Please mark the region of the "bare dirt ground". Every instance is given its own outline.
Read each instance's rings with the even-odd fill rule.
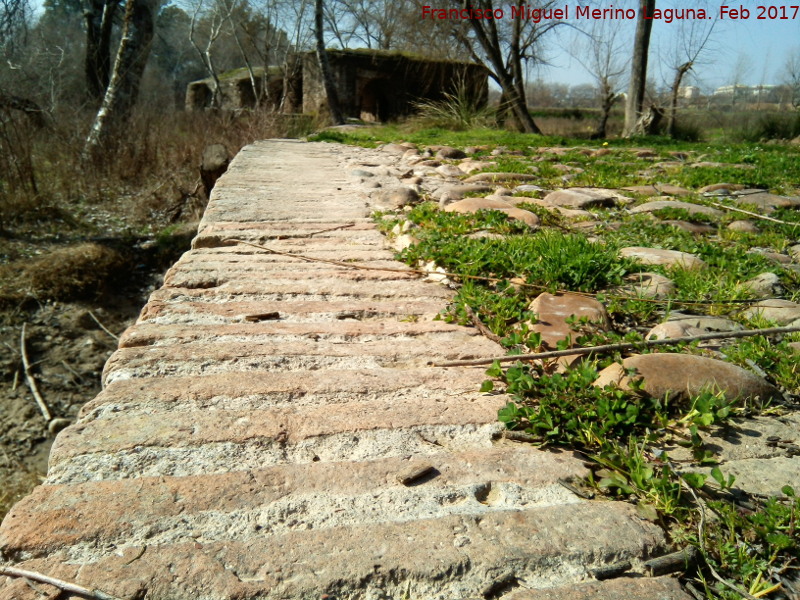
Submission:
[[[104,364],[117,345],[116,337],[136,319],[150,292],[160,285],[164,271],[189,245],[197,224],[184,222],[163,227],[168,219],[158,217],[150,227],[154,233],[130,237],[131,221],[118,220],[126,225],[122,228],[109,228],[103,238],[81,239],[81,235],[69,235],[65,244],[51,235],[36,236],[22,228],[0,235],[0,251],[5,259],[0,274],[0,429],[0,517],[46,473],[48,455],[56,432],[75,418],[79,408],[100,391],[100,378]],[[52,428],[38,406],[25,374],[22,335],[23,324],[25,328],[24,348],[35,384],[55,421]],[[197,209],[188,219],[197,217]],[[125,211],[120,205],[114,211]]]

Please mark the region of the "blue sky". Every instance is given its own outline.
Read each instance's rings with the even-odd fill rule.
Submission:
[[[800,6],[800,0],[779,1],[769,0],[657,0],[657,7],[678,9],[705,8],[710,19],[719,15],[722,5],[732,9],[747,8],[750,12],[749,18],[721,19],[715,24],[713,35],[709,44],[710,50],[704,54],[694,71],[685,80],[685,84],[698,85],[706,91],[734,82],[737,69],[742,75],[738,82],[750,85],[781,83],[783,68],[789,53],[800,53],[800,7],[795,16],[793,6]],[[592,78],[578,62],[571,57],[567,49],[574,39],[574,30],[560,27],[561,33],[548,37],[545,50],[549,65],[537,67],[531,76],[549,82],[576,84],[592,82]],[[659,86],[672,77],[659,68],[663,59],[670,54],[674,41],[688,22],[675,20],[670,23],[654,20],[650,59],[650,76]],[[573,17],[577,6],[590,5],[595,8],[628,8],[638,6],[638,0],[563,0],[554,4],[556,8],[568,8]],[[632,43],[635,21],[625,21],[621,23],[620,37],[626,48]],[[768,10],[760,10],[758,6],[773,7],[773,16],[794,17],[787,19],[770,18]],[[514,0],[510,0],[505,7],[502,0],[497,0],[494,6],[504,6],[507,15]],[[40,7],[42,0],[32,0],[34,7]],[[445,4],[430,0],[430,5],[436,7]],[[537,0],[528,0],[530,6],[537,6]],[[760,13],[766,18],[757,19]]]
[[[790,52],[800,52],[800,8],[795,19],[770,19],[767,10],[761,11],[758,6],[775,7],[772,14],[779,17],[783,12],[779,7],[785,7],[787,16],[794,16],[793,6],[800,6],[800,0],[777,2],[766,0],[747,0],[726,2],[722,0],[669,1],[659,0],[656,6],[678,8],[698,8],[704,5],[709,15],[717,16],[722,6],[738,9],[743,6],[751,11],[748,19],[722,19],[717,22],[709,45],[711,49],[704,55],[688,82],[710,89],[733,83],[737,69],[743,76],[739,82],[751,85],[781,83],[783,67]],[[591,78],[569,54],[559,47],[569,42],[569,35],[559,43],[552,44],[549,50],[549,57],[553,67],[543,67],[539,72],[543,80],[573,84],[589,82]],[[660,58],[666,55],[679,34],[679,28],[687,22],[674,22],[654,21],[651,45],[651,75],[660,85],[665,77],[658,73]],[[602,7],[627,7],[637,3],[624,0],[614,2],[603,0],[593,4]],[[635,22],[625,22],[622,39],[631,42]],[[566,0],[563,5],[572,7],[585,3]],[[756,19],[763,12],[764,19]]]

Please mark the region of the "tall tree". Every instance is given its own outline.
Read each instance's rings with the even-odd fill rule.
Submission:
[[[93,162],[101,162],[114,136],[119,133],[128,121],[137,99],[142,75],[147,62],[154,33],[155,14],[160,0],[128,0],[126,8],[122,37],[116,58],[111,80],[84,147],[84,157]]]
[[[186,88],[189,82],[205,77],[205,71],[202,63],[195,54],[189,39],[191,18],[181,7],[171,4],[160,9],[156,20],[154,36],[147,69],[160,84],[159,91],[163,94],[170,88],[172,101],[175,107],[184,107]],[[167,99],[162,94],[161,99]]]
[[[527,109],[523,63],[540,62],[539,52],[543,37],[563,22],[555,19],[541,20],[538,24],[532,19],[518,17],[502,19],[468,19],[468,31],[456,24],[453,31],[455,36],[469,52],[473,60],[484,65],[502,90],[502,104],[510,110],[520,130],[529,133],[541,133]],[[460,8],[466,10],[481,10],[483,14],[494,13],[496,7],[493,0],[459,0]],[[536,3],[535,8],[541,10],[551,10],[557,6],[553,0]],[[513,6],[513,10],[533,10],[533,5],[520,4]]]
[[[622,77],[626,66],[623,59],[623,53],[619,39],[620,21],[608,20],[595,20],[590,30],[584,33],[578,33],[571,47],[570,53],[587,71],[595,80],[601,113],[596,132],[592,137],[605,138],[607,134],[607,126],[611,111],[620,96],[622,89]]]
[[[647,67],[651,32],[653,22],[652,17],[657,0],[639,0],[639,8],[634,43],[628,94],[625,109],[625,119],[623,135],[628,138],[634,134],[639,119],[642,115],[647,77]]]
[[[345,123],[338,100],[338,96],[325,45],[324,36],[324,4],[323,0],[316,0],[315,5],[315,25],[316,47],[318,61],[323,80],[332,121],[337,125]]]
[[[197,53],[213,83],[211,106],[220,107],[220,84],[218,71],[215,65],[212,50],[215,43],[221,34],[224,20],[217,5],[203,14],[204,0],[198,0],[194,7],[190,25],[189,38],[191,44]],[[202,49],[197,39],[201,16],[205,18],[205,47]]]
[[[800,46],[797,46],[791,51],[787,53],[786,61],[783,70],[783,81],[787,91],[787,99],[794,108],[800,108]]]
[[[86,34],[85,73],[88,95],[98,102],[102,100],[109,83],[111,67],[111,37],[115,16],[120,0],[89,0],[87,9],[84,14],[86,22]]]
[[[28,0],[0,0],[0,52],[5,52],[26,29],[30,13],[30,6]]]
[[[680,22],[676,35],[672,36],[673,42],[671,57],[665,61],[672,73],[672,81],[670,85],[670,104],[667,123],[667,132],[670,136],[674,135],[676,121],[678,100],[682,83],[687,75],[700,63],[701,56],[711,50],[711,39],[719,20],[716,17],[709,20],[694,19]],[[698,4],[704,8],[708,3],[704,1]]]
[[[731,107],[735,105],[740,96],[747,96],[746,87],[744,83],[750,76],[753,68],[752,59],[750,55],[740,51],[731,72],[730,78],[732,82]]]

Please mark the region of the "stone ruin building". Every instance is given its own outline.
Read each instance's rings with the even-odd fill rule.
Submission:
[[[345,117],[361,119],[365,121],[386,121],[412,113],[416,102],[441,100],[448,94],[461,89],[479,104],[485,103],[488,95],[488,72],[484,67],[471,63],[422,59],[396,52],[365,50],[329,50],[328,55],[341,109]],[[272,66],[266,76],[263,69],[258,70],[255,94],[248,71],[244,68],[220,76],[220,108],[231,110],[255,107],[257,95],[267,99],[267,106],[276,110],[283,94],[284,83],[290,86],[283,108],[284,112],[316,113],[326,110],[327,100],[316,53],[308,52],[297,56],[297,68],[294,76],[286,78],[280,69]],[[214,81],[209,78],[190,83],[187,89],[186,110],[200,110],[211,107]],[[264,94],[265,80],[268,94]]]

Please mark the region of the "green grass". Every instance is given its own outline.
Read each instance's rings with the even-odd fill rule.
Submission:
[[[742,316],[750,295],[742,283],[764,272],[776,273],[791,299],[800,296],[800,274],[749,250],[755,246],[783,253],[800,238],[800,211],[778,210],[772,216],[789,224],[758,220],[759,234],[734,232],[726,228],[731,221],[748,217],[732,211],[718,216],[695,215],[681,209],[663,209],[652,215],[633,215],[623,208],[592,210],[601,242],[589,241],[583,233],[570,232],[571,220],[533,204],[520,204],[540,216],[542,229],[536,233],[499,212],[486,210],[474,215],[447,214],[428,201],[406,213],[382,215],[382,227],[387,230],[400,221],[411,220],[418,243],[400,254],[409,265],[433,262],[454,275],[459,290],[443,318],[468,324],[477,316],[512,354],[538,349],[542,338],[529,330],[536,317],[527,307],[540,290],[567,290],[595,294],[606,304],[617,330],[587,332],[580,322],[573,323],[573,343],[584,346],[619,341],[641,341],[643,331],[675,309],[710,315],[725,315],[753,329],[770,324]],[[599,370],[622,358],[618,353],[585,361],[563,373],[555,373],[553,364],[517,363],[508,368],[492,365],[482,391],[501,389],[512,398],[498,415],[510,430],[522,431],[539,445],[569,448],[589,457],[594,464],[586,484],[605,496],[635,501],[642,516],[659,522],[676,542],[695,546],[703,558],[698,569],[689,573],[710,599],[739,597],[713,579],[712,568],[742,590],[766,598],[776,589],[776,569],[800,567],[796,519],[800,504],[792,489],[784,488],[785,497],[758,502],[744,514],[729,491],[736,481],[715,466],[708,475],[677,468],[663,449],[668,442],[687,447],[698,465],[714,464],[718,457],[704,444],[700,433],[765,407],[740,405],[710,391],[680,402],[649,397],[636,385],[627,390],[592,386]],[[792,194],[800,180],[800,150],[788,146],[675,142],[664,138],[599,143],[481,129],[456,132],[393,126],[345,134],[324,132],[318,138],[365,145],[402,140],[423,145],[479,146],[478,157],[485,158],[496,145],[522,151],[523,156],[490,157],[496,164],[485,171],[530,172],[529,166],[537,167],[536,184],[549,189],[580,186],[617,187],[656,183],[679,185],[691,190],[722,181]],[[723,359],[746,368],[759,367],[790,394],[800,395],[800,378],[796,357],[787,344],[800,337],[798,333],[776,338],[753,337],[727,342]],[[688,252],[701,258],[708,266],[698,270],[643,265],[618,258],[618,249],[625,246],[655,247]],[[674,296],[657,302],[621,297],[619,290],[626,276],[644,271],[660,272],[676,283]],[[690,161],[725,163],[721,166],[653,169],[654,162],[674,161],[671,151],[687,152]],[[701,237],[653,218],[708,223],[717,231]],[[540,153],[538,148],[563,144],[574,146],[561,157]],[[707,353],[695,344],[659,348],[661,352]],[[556,163],[585,169],[565,183]],[[658,156],[653,160],[636,157],[637,149],[651,147]],[[581,149],[611,148],[611,153],[596,158]],[[708,205],[707,199],[692,194],[680,200]],[[470,236],[479,231],[497,234],[487,239]],[[704,500],[708,516],[703,519],[698,497]],[[631,194],[641,204],[647,197]]]
[[[800,180],[800,147],[787,145],[718,144],[681,142],[661,137],[629,140],[613,139],[605,142],[525,134],[490,128],[481,128],[453,131],[441,128],[418,128],[396,124],[350,132],[323,131],[311,137],[315,140],[371,146],[392,141],[402,140],[422,145],[487,146],[491,149],[498,146],[523,152],[527,156],[534,155],[541,147],[560,146],[595,149],[603,147],[611,149],[614,153],[601,157],[587,156],[576,149],[557,159],[561,163],[580,167],[587,170],[570,181],[571,186],[621,187],[651,183],[653,179],[640,174],[658,162],[675,160],[668,152],[691,152],[693,160],[700,159],[706,162],[725,163],[731,166],[668,169],[665,173],[655,176],[656,181],[694,189],[718,182],[739,183],[749,187],[761,187],[782,193],[792,193]],[[637,159],[634,151],[643,147],[653,148],[659,156],[656,160]],[[559,179],[563,172],[542,173],[544,185],[564,185]],[[515,164],[498,170],[518,170],[522,166]],[[742,164],[753,168],[744,169],[734,166]],[[487,155],[489,151],[482,151],[477,156]],[[540,167],[547,163],[535,163]]]

